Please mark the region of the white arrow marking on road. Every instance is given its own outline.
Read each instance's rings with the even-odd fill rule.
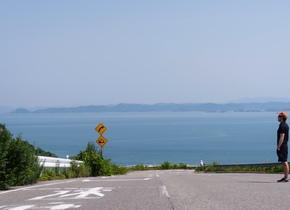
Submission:
[[[99,180],[93,180],[85,179],[87,180],[82,180],[82,182],[102,182],[113,181],[111,182],[118,181],[147,181],[153,178],[144,178],[142,179],[113,179]]]
[[[70,208],[78,208],[82,205],[76,205],[76,206],[73,204],[60,204],[62,205],[55,206],[49,209],[52,210],[62,210]]]
[[[28,209],[35,206],[36,205],[24,205],[26,206],[21,206],[9,209],[10,210],[23,210]]]
[[[67,193],[70,191],[61,191],[59,192],[54,194],[43,196],[41,196],[30,199],[28,200],[40,200],[44,198],[55,196],[62,195]]]
[[[74,180],[72,181],[56,182],[42,185],[38,185],[27,187],[20,188],[12,190],[2,191],[1,190],[0,194],[11,193],[16,191],[27,190],[34,188],[36,188],[46,186],[56,185],[66,183],[75,182]]]
[[[67,204],[59,204],[61,205],[53,206],[54,207],[48,206],[44,206],[28,205],[20,206],[12,208],[9,208],[9,210],[24,210],[32,208],[33,209],[43,209],[58,210],[62,210],[70,208],[77,208],[81,207],[81,205]],[[3,207],[1,206],[0,206],[1,209]],[[7,207],[9,206],[5,206]],[[6,209],[8,208],[4,208]]]
[[[65,197],[73,196],[78,195],[74,198],[84,198],[91,194],[96,195],[100,197],[102,197],[105,195],[103,194],[99,191],[103,189],[103,187],[97,187],[92,189],[91,189],[87,191],[83,191],[75,193],[73,193],[59,196],[62,197],[60,198]]]
[[[53,202],[49,203],[49,205],[53,205],[62,204],[65,202]]]
[[[160,186],[160,194],[163,195],[164,195],[169,198],[170,197],[168,192],[166,186],[162,185],[164,186]]]

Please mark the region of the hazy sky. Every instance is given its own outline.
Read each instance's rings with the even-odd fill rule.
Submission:
[[[267,97],[290,98],[290,0],[227,0],[179,0],[110,1],[86,0],[49,0],[45,1],[19,0],[0,1],[0,87],[1,91],[0,106],[32,107],[39,106],[58,106],[101,105],[124,103],[147,103],[151,104],[160,102],[189,103],[209,102],[222,103],[242,98]]]

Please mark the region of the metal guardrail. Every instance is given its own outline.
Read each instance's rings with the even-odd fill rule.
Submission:
[[[38,156],[38,158],[39,164],[45,168],[50,168],[59,167],[61,168],[70,167],[72,161],[73,161],[75,160],[60,158],[49,157],[43,156]],[[84,162],[82,161],[75,161],[75,162],[79,163],[77,164]]]
[[[282,164],[278,162],[275,163],[260,163],[242,164],[238,163],[236,164],[213,164],[215,165],[210,164],[206,164],[202,166],[200,165],[192,165],[188,164],[185,166],[190,167],[201,167],[206,168],[204,167],[209,167],[213,166],[222,168],[237,167],[266,167],[279,166]],[[162,164],[141,164],[145,167],[152,168],[160,166]],[[127,165],[124,167],[130,168],[135,166],[137,165]]]
[[[279,166],[282,164],[279,162],[275,162],[277,163],[260,163],[244,164],[226,164],[220,165],[218,164],[214,165],[215,167],[220,168],[238,167],[268,167]],[[209,167],[213,165],[203,165],[205,166],[201,166],[204,167]]]
[[[42,156],[38,156],[38,158],[39,164],[45,168],[50,168],[59,167],[61,168],[70,167],[71,162],[75,160],[62,158],[58,158]],[[268,167],[279,166],[282,164],[278,162],[274,162],[276,163],[262,163],[242,164],[239,163],[235,164],[225,164],[219,165],[221,164],[208,165],[206,164],[202,166],[196,165],[186,165],[189,167],[200,167],[204,168],[213,166],[217,168],[221,168],[238,167]],[[145,164],[144,166],[149,168],[153,168],[161,165],[159,164]],[[124,167],[130,168],[135,166],[137,165],[128,165]],[[82,161],[74,161],[77,162],[78,164],[84,162]]]

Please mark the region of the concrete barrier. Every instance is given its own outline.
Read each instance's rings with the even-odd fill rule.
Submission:
[[[70,167],[71,162],[75,160],[60,158],[49,157],[43,156],[38,156],[38,158],[39,164],[45,168],[50,168],[59,167],[61,168]],[[74,161],[78,163],[78,164],[84,162],[82,161]]]

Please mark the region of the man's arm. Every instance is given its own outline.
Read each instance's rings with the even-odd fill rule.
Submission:
[[[284,133],[280,133],[279,140],[278,144],[277,149],[280,150],[280,148],[284,140],[285,133],[284,135]]]

